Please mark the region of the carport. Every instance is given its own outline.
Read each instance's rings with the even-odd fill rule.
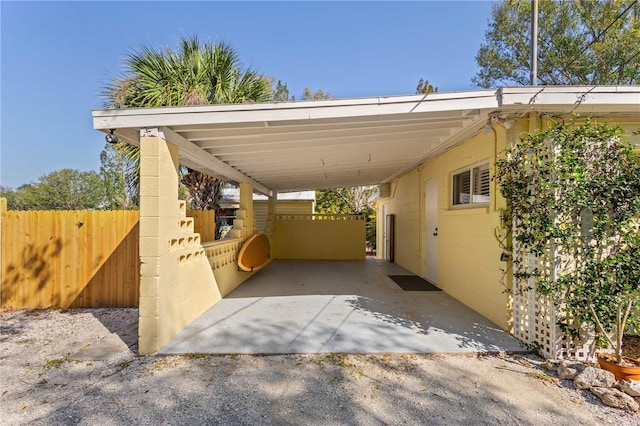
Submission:
[[[239,272],[235,265],[237,252],[245,240],[255,233],[252,192],[268,195],[270,220],[267,232],[280,243],[283,237],[281,228],[279,236],[274,216],[277,192],[380,184],[390,181],[429,159],[437,156],[479,131],[486,124],[488,114],[498,107],[495,89],[470,92],[322,101],[102,110],[93,112],[94,127],[141,147],[140,238],[141,274],[140,295],[139,351],[143,354],[155,354],[184,328],[250,277],[251,273]],[[206,243],[193,233],[193,221],[185,216],[186,203],[178,200],[178,163],[240,186],[240,206],[230,240]],[[348,226],[352,235],[361,235],[357,218],[353,219]],[[361,255],[343,254],[339,259],[364,258],[364,243]],[[330,232],[317,232],[317,235],[338,235]],[[307,223],[318,225],[312,216]],[[270,265],[263,273],[268,276]]]
[[[383,260],[369,259],[365,261],[333,261],[277,260],[245,282],[181,331],[160,353],[165,354],[206,353],[234,354],[337,353],[457,353],[480,352],[513,352],[525,350],[516,339],[480,315],[441,291],[429,291],[426,282],[423,290],[417,286],[415,290],[405,291],[388,276],[413,276],[409,271]]]
[[[546,87],[517,87],[454,93],[318,101],[103,110],[93,112],[94,127],[141,147],[140,248],[141,261],[139,347],[141,354],[155,354],[191,323],[226,297],[245,311],[267,302],[241,306],[257,295],[248,292],[272,274],[277,264],[271,265],[244,286],[237,288],[254,274],[237,270],[237,253],[244,242],[256,232],[252,195],[257,192],[269,196],[266,232],[273,241],[271,259],[312,259],[339,260],[361,259],[364,265],[364,246],[357,237],[364,234],[364,222],[356,217],[280,217],[276,214],[277,192],[379,184],[395,221],[396,262],[417,275],[434,270],[440,288],[507,330],[512,324],[509,276],[501,283],[504,256],[496,240],[495,228],[504,228],[504,202],[490,176],[501,149],[517,141],[520,134],[548,125],[551,118],[579,114],[616,117],[631,127],[637,120],[637,86]],[[390,340],[381,327],[367,336],[364,317],[380,320],[379,324],[413,324],[418,334],[456,333],[446,322],[453,324],[456,316],[467,319],[472,326],[476,320],[452,308],[449,319],[431,303],[435,298],[426,294],[396,303],[409,309],[388,314],[393,292],[373,294],[344,290],[334,296],[350,296],[342,301],[352,308],[349,319],[362,317],[363,321],[343,329],[334,325],[324,344],[351,351],[347,344],[339,346],[336,336],[349,333],[363,341]],[[193,220],[185,215],[186,202],[178,200],[178,163],[240,186],[240,206],[229,241],[203,242],[193,230]],[[328,308],[304,311],[305,303],[292,287],[293,307],[271,308],[270,315],[294,312],[287,320],[296,322],[285,335],[321,334],[307,315],[326,313],[332,304],[323,299],[312,302]],[[255,330],[253,340],[259,339],[264,313],[243,328]],[[528,330],[538,330],[533,302],[524,323]],[[441,313],[446,323],[426,323],[430,309]],[[286,347],[293,351],[302,341],[290,338]],[[462,337],[474,330],[460,327]],[[454,198],[453,181],[460,185]],[[382,280],[378,289],[391,284]],[[218,322],[218,332],[226,323]],[[386,216],[383,204],[379,214]],[[354,281],[344,283],[349,289]]]

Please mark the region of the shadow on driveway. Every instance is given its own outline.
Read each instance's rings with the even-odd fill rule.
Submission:
[[[406,292],[391,280],[387,275],[411,275],[408,271],[385,261],[368,260],[364,261],[275,261],[243,284],[193,322],[160,351],[161,354],[200,353],[237,353],[260,354],[309,353],[453,353],[478,352],[518,352],[524,350],[517,340],[486,319],[443,292],[416,291]]]

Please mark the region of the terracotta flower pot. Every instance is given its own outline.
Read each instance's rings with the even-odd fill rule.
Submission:
[[[597,357],[598,363],[602,369],[612,372],[615,376],[617,380],[640,380],[640,362],[634,358],[623,357],[627,362],[632,364],[635,366],[619,365],[611,360],[615,360],[615,355],[611,354],[599,354]]]

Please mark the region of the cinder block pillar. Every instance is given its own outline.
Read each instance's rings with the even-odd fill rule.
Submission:
[[[278,192],[274,191],[272,196],[268,197],[268,213],[270,214],[274,214],[275,216],[277,209],[277,193]]]
[[[169,232],[174,229],[178,214],[178,148],[164,140],[155,129],[146,129],[141,131],[140,148],[140,252],[141,267],[139,315],[139,354],[153,354],[160,349],[160,325],[161,264],[161,257],[168,252],[169,248],[166,243],[169,238]]]
[[[253,204],[253,188],[251,184],[245,183],[240,183],[239,188],[240,192],[239,209],[240,210],[245,212],[245,233],[244,238],[248,238],[256,232],[255,218],[255,214]]]
[[[268,228],[269,232],[267,233],[272,233],[275,229],[276,218],[275,217],[277,210],[277,193],[275,190],[272,196],[268,197],[267,208],[267,223],[269,224]]]

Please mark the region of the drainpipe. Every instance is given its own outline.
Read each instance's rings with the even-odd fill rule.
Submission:
[[[494,141],[493,163],[494,169],[493,171],[495,175],[495,166],[498,159],[498,141],[499,135],[497,130],[492,126]],[[493,187],[492,189],[493,197],[493,203],[492,210],[493,212],[497,211],[497,183],[495,179],[491,179]]]

